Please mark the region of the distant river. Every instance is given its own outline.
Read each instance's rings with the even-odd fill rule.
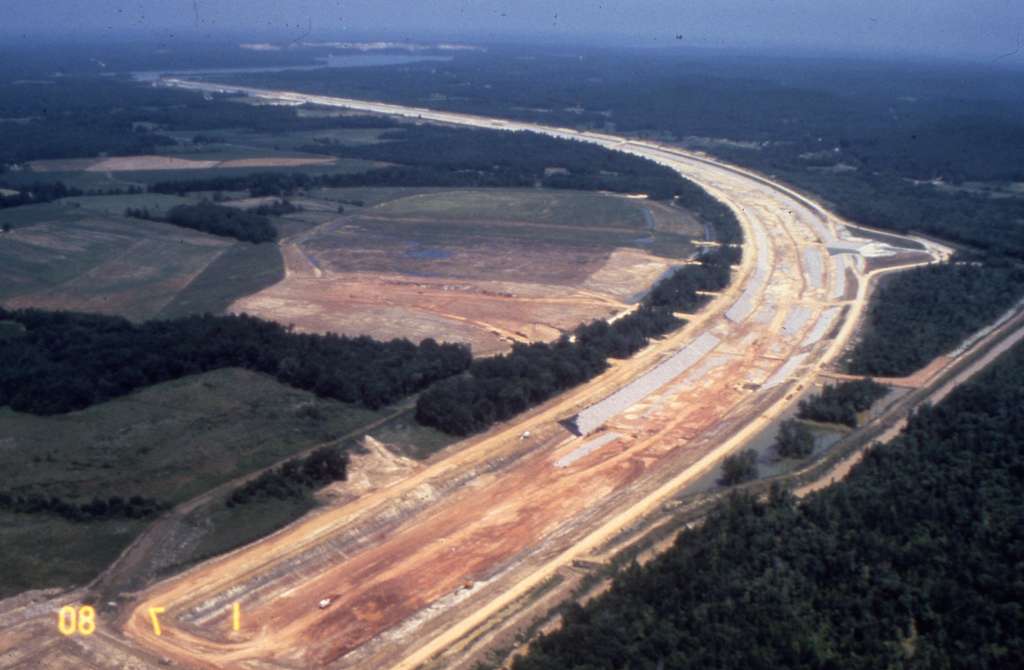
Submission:
[[[173,69],[154,71],[135,71],[130,74],[139,81],[153,81],[163,76],[173,75],[180,76],[200,76],[227,74],[314,70],[326,67],[337,68],[346,68],[396,65],[427,61],[451,61],[451,56],[368,54],[355,54],[351,55],[331,55],[320,58],[321,64],[302,66],[278,66],[246,68]]]

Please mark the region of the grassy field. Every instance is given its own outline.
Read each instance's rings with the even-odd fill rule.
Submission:
[[[312,191],[311,196],[335,202],[363,202],[365,207],[370,207],[410,196],[422,194],[437,194],[451,192],[451,188],[439,187],[348,187],[344,188],[323,188]],[[353,211],[359,209],[354,206]]]
[[[283,262],[279,248],[274,244],[266,243],[257,245],[237,244],[228,249],[216,259],[157,314],[157,318],[173,318],[186,315],[206,313],[223,314],[235,300],[266,288],[284,278]]]
[[[323,165],[236,167],[201,169],[178,169],[127,171],[112,173],[117,179],[133,184],[144,185],[160,182],[169,181],[238,177],[256,173],[274,172],[305,173],[313,175],[363,172],[383,164],[357,159],[338,159],[335,163]],[[288,157],[283,155],[270,154],[276,157]]]
[[[35,493],[84,502],[96,497],[140,495],[170,503],[182,502],[239,476],[323,443],[338,443],[338,438],[385,417],[387,410],[375,412],[324,399],[283,385],[266,376],[237,369],[225,369],[157,385],[126,397],[66,415],[38,417],[0,409],[0,469],[6,473],[1,489],[20,495]],[[140,532],[145,522],[120,520],[74,524],[53,516],[4,513],[0,515],[0,559],[6,567],[0,574],[0,597],[28,588],[79,583],[94,576]],[[297,517],[309,508],[310,501],[242,507],[232,513],[217,502],[210,506],[212,528],[197,551],[207,554],[247,542]],[[414,451],[418,442],[428,445],[448,444],[449,438],[410,422],[390,437],[403,440],[402,451]],[[31,560],[45,555],[46,561]]]
[[[664,204],[593,192],[529,189],[424,189],[366,188],[362,189],[322,189],[314,194],[335,201],[364,201],[365,207],[351,207],[346,213],[385,218],[397,222],[414,220],[424,234],[442,236],[465,236],[470,227],[475,236],[508,235],[515,238],[544,239],[551,235],[559,242],[635,247],[668,257],[683,257],[693,251],[689,239],[703,237],[703,228],[688,212]],[[586,229],[586,235],[581,237],[579,229]]]
[[[59,181],[72,188],[76,188],[86,191],[117,189],[123,189],[140,184],[125,175],[129,173],[115,173],[72,171],[35,172],[31,171],[5,172],[2,176],[3,182],[15,188],[30,186],[35,183],[42,182],[49,183]]]
[[[31,307],[85,311],[119,315],[138,320],[153,317],[219,256],[239,242],[161,223],[133,219],[76,206],[73,202],[12,208],[15,230],[0,237],[0,299],[7,307]],[[124,209],[121,195],[97,204],[99,209]],[[152,196],[125,196],[137,201]]]
[[[0,511],[0,562],[3,566],[0,576],[0,598],[8,597],[29,589],[70,586],[83,584],[95,577],[102,568],[111,563],[145,526],[147,522],[139,520],[124,520],[95,523],[72,523],[55,516],[13,514]]]
[[[9,224],[15,229],[58,219],[70,221],[78,221],[87,216],[87,212],[69,206],[62,201],[21,206],[13,208],[0,209],[0,224]]]
[[[186,500],[230,478],[285,457],[306,446],[330,440],[378,418],[378,413],[331,401],[315,399],[312,395],[283,385],[266,376],[232,368],[188,377],[154,386],[123,398],[65,415],[39,417],[0,409],[0,434],[5,437],[0,456],[0,469],[8,473],[2,488],[17,493],[39,493],[86,501],[97,495],[142,495],[174,503]]]
[[[272,285],[284,276],[283,262],[276,244],[253,245],[161,223],[123,217],[125,208],[145,208],[157,216],[178,204],[196,201],[202,196],[195,195],[188,198],[158,194],[74,197],[57,202],[0,210],[0,221],[12,223],[13,232],[0,236],[0,300],[5,306],[88,311],[119,315],[136,320],[209,312],[222,314],[233,301]]]
[[[487,221],[492,220],[519,221],[563,226],[610,227],[644,230],[645,224],[641,201],[590,192],[556,191],[533,189],[466,189],[412,195],[376,206],[373,213],[398,217],[412,216],[450,221]]]
[[[670,259],[685,258],[694,251],[691,240],[704,231],[685,211],[661,204],[598,193],[531,189],[323,189],[311,195],[336,201],[364,201],[366,206],[347,206],[344,219],[314,232],[304,245],[331,269],[435,275],[449,273],[454,277],[475,277],[490,262],[506,264],[510,261],[528,269],[534,257],[561,255],[563,263],[578,265],[586,261],[575,259],[580,254],[602,256],[620,248],[632,248]],[[529,270],[522,280],[529,281]]]
[[[85,212],[113,216],[122,216],[126,208],[141,209],[148,209],[153,216],[160,217],[177,205],[197,203],[201,198],[193,196],[180,197],[175,195],[168,195],[156,193],[144,193],[140,194],[78,197],[64,199],[59,203],[69,208],[78,208]]]
[[[377,143],[381,134],[394,129],[350,128],[339,128],[289,132],[272,135],[256,133],[238,129],[227,129],[222,131],[203,133],[225,139],[226,144],[209,145],[216,148],[225,147],[243,146],[260,149],[266,154],[266,150],[279,151],[289,151],[299,154],[302,147],[316,146],[318,140],[325,140],[345,145],[360,145]]]
[[[426,459],[454,442],[455,438],[439,431],[430,430],[417,423],[411,415],[405,414],[390,420],[374,428],[368,433],[380,442],[390,445],[399,455],[418,460]]]

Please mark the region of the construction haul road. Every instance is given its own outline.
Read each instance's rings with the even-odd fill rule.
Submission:
[[[556,573],[656,507],[774,420],[842,349],[866,303],[868,275],[865,256],[905,254],[908,266],[943,259],[949,250],[920,239],[929,251],[912,254],[850,235],[841,221],[810,200],[758,175],[669,146],[613,136],[371,102],[168,79],[165,84],[201,91],[242,93],[276,102],[305,102],[446,123],[536,132],[589,142],[646,157],[680,171],[733,209],[744,230],[744,255],[731,284],[683,328],[613,366],[605,374],[481,436],[468,440],[408,477],[345,504],[327,506],[271,536],[151,586],[124,609],[118,621],[72,649],[65,640],[60,655],[87,659],[97,668],[104,654],[147,668],[154,659],[194,668],[415,668]],[[561,422],[578,414],[587,435],[576,437]],[[159,611],[160,635],[155,632],[151,612]],[[234,604],[241,616],[234,631]]]

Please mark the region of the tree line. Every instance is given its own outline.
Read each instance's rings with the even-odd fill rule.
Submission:
[[[797,416],[802,419],[828,423],[844,424],[852,428],[857,426],[857,414],[866,410],[888,393],[888,388],[872,379],[847,381],[832,385],[825,385],[820,393],[800,401]]]
[[[266,470],[254,479],[235,489],[225,501],[228,508],[254,501],[269,499],[303,498],[310,491],[324,486],[335,481],[343,481],[347,480],[348,454],[335,447],[320,447],[304,458],[291,459],[274,469]]]
[[[112,496],[106,499],[95,497],[88,503],[79,503],[52,496],[48,497],[37,494],[30,494],[26,496],[0,492],[0,510],[24,514],[51,514],[72,522],[81,522],[100,521],[112,519],[141,519],[149,517],[169,508],[169,504],[136,495],[126,499],[120,496]]]
[[[286,198],[281,198],[268,203],[261,204],[256,207],[249,210],[251,212],[261,216],[280,216],[297,212],[302,211],[302,207],[293,203]]]
[[[514,670],[609,670],[621,668],[736,669],[762,668],[872,670],[879,668],[1012,668],[1024,665],[1024,610],[1019,605],[1024,476],[1024,347],[1017,345],[978,379],[957,389],[939,405],[916,412],[903,433],[890,444],[875,446],[844,480],[799,502],[778,487],[765,499],[736,494],[718,506],[701,525],[683,532],[670,550],[642,567],[632,564],[618,574],[611,589],[582,607],[572,602],[563,607],[563,627],[532,642],[528,653],[511,663]]]
[[[134,324],[120,317],[36,310],[0,310],[0,320],[18,323],[25,329],[6,338],[0,350],[0,406],[40,415],[64,413],[124,395],[143,387],[188,375],[226,367],[240,367],[270,375],[287,384],[327,397],[376,409],[467,369],[472,359],[468,347],[456,344],[440,344],[428,338],[417,345],[403,339],[381,342],[365,337],[301,334],[279,324],[247,316],[196,316]]]
[[[555,138],[534,132],[450,127],[424,124],[406,126],[383,133],[378,143],[358,145],[333,144],[304,147],[306,151],[332,154],[342,157],[387,162],[412,167],[458,172],[501,174],[516,185],[539,183],[547,187],[636,193],[643,192],[656,199],[668,199],[686,189],[685,182],[676,171],[644,158],[612,150],[587,142]],[[564,169],[568,174],[546,174],[544,169],[555,166]]]
[[[265,212],[251,211],[215,204],[205,200],[195,205],[185,204],[177,205],[170,209],[164,217],[157,217],[151,214],[148,208],[127,208],[124,213],[127,217],[158,221],[215,235],[230,237],[247,242],[258,243],[275,241],[278,235],[277,230],[270,221]]]
[[[510,353],[472,362],[468,374],[439,382],[422,393],[417,400],[416,421],[451,434],[464,436],[484,430],[548,399],[558,393],[591,379],[607,369],[607,358],[627,358],[655,338],[679,328],[684,322],[673,314],[679,310],[694,311],[711,299],[698,291],[718,291],[729,284],[731,265],[739,261],[740,247],[722,246],[703,256],[702,265],[684,265],[659,283],[642,301],[638,309],[613,323],[600,320],[579,326],[569,335],[564,335],[553,343],[515,344]],[[716,201],[727,223],[719,228],[722,238],[735,239],[741,235],[739,225],[727,208]]]
[[[59,198],[81,196],[85,193],[80,189],[67,186],[60,181],[46,183],[38,182],[26,187],[20,187],[18,193],[14,195],[0,196],[0,209],[32,204],[51,202]]]

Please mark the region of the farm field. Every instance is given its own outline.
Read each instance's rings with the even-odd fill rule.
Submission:
[[[236,302],[231,309],[289,323],[309,332],[331,331],[386,339],[396,337],[468,342],[479,356],[507,350],[512,342],[548,341],[584,322],[611,316],[628,308],[664,274],[695,251],[690,240],[703,236],[703,229],[688,212],[664,204],[596,193],[518,189],[321,189],[310,196],[341,202],[363,202],[364,206],[345,205],[344,215],[306,212],[285,216],[289,221],[321,217],[321,224],[281,240],[287,275],[282,282]]]
[[[315,446],[330,443],[388,416],[388,410],[375,412],[314,396],[281,384],[266,376],[238,369],[224,369],[160,384],[129,396],[66,415],[39,417],[0,409],[0,468],[8,474],[1,490],[12,495],[43,494],[81,503],[116,492],[125,498],[137,495],[171,504],[183,503],[226,482]],[[120,519],[75,524],[53,515],[0,513],[0,558],[7,567],[0,577],[0,596],[26,589],[82,583],[97,575],[151,520]],[[259,537],[302,514],[312,506],[311,499],[283,505],[283,509],[257,503],[228,510],[220,494],[196,519],[197,527],[206,529],[162,558],[165,566],[190,561],[192,551],[208,555]],[[409,448],[421,441],[447,443],[447,438],[414,424],[403,433],[393,429],[380,436],[394,442],[396,449]],[[43,552],[51,558],[46,563],[29,560]]]
[[[46,309],[87,311],[142,320],[162,315],[221,310],[233,300],[276,281],[281,275],[281,256],[272,244],[264,248],[167,224],[123,217],[126,207],[145,207],[158,214],[176,205],[195,200],[155,194],[77,197],[0,211],[0,220],[12,224],[12,231],[0,237],[0,303],[9,308],[33,307]],[[193,280],[200,283],[190,290]]]

